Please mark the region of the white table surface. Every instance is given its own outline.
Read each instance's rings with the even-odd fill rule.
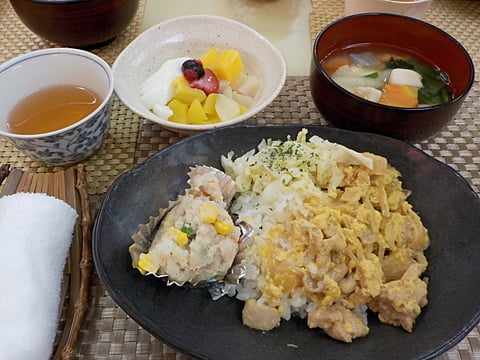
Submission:
[[[287,64],[288,75],[293,76],[308,75],[311,57],[311,49],[309,23],[309,15],[311,11],[311,0],[305,0],[175,0],[147,0],[145,10],[143,26],[144,30],[162,21],[173,17],[185,15],[212,15],[223,16],[243,23],[255,29],[273,43],[283,55]]]

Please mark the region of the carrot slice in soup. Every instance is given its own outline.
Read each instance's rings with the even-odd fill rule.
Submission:
[[[415,87],[405,85],[391,84],[386,84],[383,89],[384,93],[378,102],[385,105],[400,107],[409,108],[416,108],[418,105],[418,89]]]

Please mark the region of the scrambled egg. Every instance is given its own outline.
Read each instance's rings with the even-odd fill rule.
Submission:
[[[381,321],[411,331],[421,308],[426,305],[426,283],[419,278],[428,265],[423,253],[429,244],[428,232],[407,200],[408,192],[403,189],[399,172],[388,164],[385,158],[369,153],[360,153],[314,136],[307,141],[307,131],[302,129],[295,140],[278,141],[264,140],[257,148],[234,160],[232,152],[221,159],[224,170],[236,181],[238,193],[231,209],[240,219],[250,223],[255,230],[252,240],[237,256],[237,260],[246,263],[247,274],[238,287],[237,298],[247,302],[243,311],[243,324],[261,330],[269,330],[279,325],[282,319],[288,320],[293,313],[307,318],[308,327],[320,327],[333,338],[347,342],[369,333],[365,312],[367,307],[378,313]]]

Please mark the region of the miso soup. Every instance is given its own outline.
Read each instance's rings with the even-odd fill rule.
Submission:
[[[412,108],[436,105],[450,101],[453,93],[448,75],[433,64],[412,54],[394,47],[368,44],[345,48],[334,52],[322,60],[322,67],[331,78],[340,86],[358,96],[371,101],[390,106]]]

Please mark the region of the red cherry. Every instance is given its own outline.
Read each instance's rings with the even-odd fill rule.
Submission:
[[[217,78],[213,72],[209,69],[205,69],[205,75],[202,77],[198,79],[191,82],[190,83],[191,88],[195,88],[203,90],[207,95],[218,92],[219,86],[219,82]]]

